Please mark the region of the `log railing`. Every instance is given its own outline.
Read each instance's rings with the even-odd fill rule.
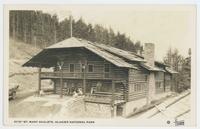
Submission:
[[[41,78],[62,78],[60,77],[66,78],[83,79],[84,75],[84,73],[82,72],[61,72],[63,73],[59,72],[41,72]],[[104,72],[86,72],[85,74],[85,78],[88,79],[109,79],[111,78],[111,74],[105,76]]]
[[[97,92],[93,94],[86,94],[85,98],[83,99],[87,102],[95,103],[99,103],[110,104],[112,101],[112,93],[108,92]],[[121,93],[114,93],[114,100],[124,100],[124,95]]]

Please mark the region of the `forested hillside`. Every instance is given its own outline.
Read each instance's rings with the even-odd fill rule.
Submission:
[[[22,41],[26,43],[35,45],[37,47],[43,48],[50,45],[63,40],[70,37],[70,21],[72,21],[68,18],[64,19],[64,20],[59,22],[57,15],[53,15],[53,16],[47,13],[43,13],[42,11],[30,11],[18,10],[14,11],[10,11],[10,25],[9,23],[10,29],[10,36],[14,39]],[[97,25],[88,24],[87,25],[81,17],[80,19],[76,21],[72,19],[73,32],[73,36],[78,38],[82,38],[90,41],[97,42],[110,45],[119,48],[130,51],[135,52],[139,49],[141,50],[142,48],[140,41],[135,42],[131,41],[129,37],[126,36],[126,35],[119,32],[115,33],[114,32],[112,28],[106,28],[101,25],[95,24]]]

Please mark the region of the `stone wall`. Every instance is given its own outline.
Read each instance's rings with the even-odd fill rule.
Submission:
[[[155,95],[155,76],[154,72],[150,72],[149,79],[148,93],[148,103],[149,103],[154,99]]]
[[[103,104],[91,103],[85,103],[85,106],[88,117],[105,118],[111,118],[111,106],[107,104]],[[115,108],[115,112],[116,114],[116,110]]]
[[[135,112],[136,112],[145,106],[147,106],[147,104],[151,104],[146,102],[148,101],[147,98],[141,98],[143,99],[139,99],[134,101],[127,102],[127,103],[123,105],[123,115],[121,116],[125,117],[129,116],[129,115],[134,113]],[[158,101],[163,98],[170,96],[172,93],[173,92],[167,92],[160,94],[156,94],[152,100],[153,101]]]
[[[132,113],[133,113],[144,106],[145,104],[146,106],[147,100],[146,98],[141,98],[143,99],[139,99],[134,101],[127,102],[127,103],[123,105],[123,117],[125,117],[131,114]]]
[[[154,66],[154,50],[155,48],[153,43],[145,43],[144,50],[144,58],[147,62],[148,65],[153,66]]]

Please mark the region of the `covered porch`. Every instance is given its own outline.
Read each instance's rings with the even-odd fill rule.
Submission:
[[[77,78],[65,76],[49,76],[51,77],[45,76],[44,78],[43,73],[47,73],[41,71],[41,68],[39,68],[38,77],[38,94],[41,94],[39,93],[43,88],[41,82],[48,79],[51,79],[53,83],[53,93],[55,94],[59,94],[61,99],[64,96],[71,96],[80,89],[85,97],[85,99],[83,99],[87,102],[96,103],[103,103],[108,104],[112,103],[113,100],[116,100],[125,101],[127,98],[126,94],[128,85],[126,80],[121,80],[107,79],[109,78],[103,79],[99,79],[83,78],[85,77],[80,75],[80,78]]]

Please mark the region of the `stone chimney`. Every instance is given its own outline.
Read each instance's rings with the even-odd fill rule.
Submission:
[[[155,48],[153,43],[145,43],[144,50],[144,58],[147,62],[146,63],[151,66],[154,66],[154,52]]]
[[[144,50],[144,59],[146,60],[146,64],[152,66],[153,68],[155,64],[154,63],[154,52],[155,48],[153,43],[145,43]],[[155,93],[155,88],[156,90],[155,85],[155,73],[152,71],[151,71],[148,78],[148,91],[147,104],[150,104],[153,99],[154,101]]]

